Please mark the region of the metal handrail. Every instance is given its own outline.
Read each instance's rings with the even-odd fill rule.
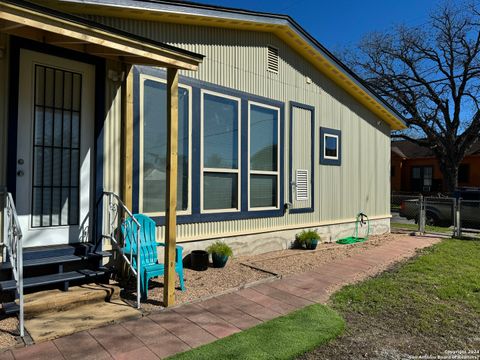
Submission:
[[[19,298],[19,326],[20,336],[24,338],[24,311],[23,276],[23,246],[22,239],[23,235],[14,202],[11,193],[6,192],[4,215],[4,233],[3,244],[6,248],[12,267],[12,271],[16,284],[17,291]]]
[[[131,212],[116,193],[107,191],[102,192],[102,198],[108,197],[108,206],[107,219],[108,229],[107,234],[104,234],[105,226],[102,226],[102,237],[110,240],[117,248],[130,269],[137,279],[137,308],[140,308],[141,304],[140,278],[141,270],[141,263],[140,259],[141,253],[141,240],[140,235],[141,225]],[[115,231],[118,229],[119,211],[118,207],[131,218],[136,225],[137,234],[136,245],[137,249],[136,256],[136,270],[133,264],[133,246],[130,246],[130,258],[126,255],[123,248],[115,236]],[[124,226],[128,226],[126,222]]]

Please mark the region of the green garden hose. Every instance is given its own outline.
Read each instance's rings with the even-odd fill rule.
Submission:
[[[356,218],[355,226],[355,230],[353,236],[351,237],[343,238],[336,241],[336,243],[341,244],[352,244],[366,241],[368,239],[370,228],[369,219],[367,215],[363,213],[359,213]],[[363,237],[359,237],[359,223],[362,228],[365,224],[367,228],[366,231],[366,235]]]

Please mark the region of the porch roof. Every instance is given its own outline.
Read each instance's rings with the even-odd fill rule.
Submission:
[[[48,44],[70,49],[109,59],[117,60],[130,64],[137,64],[189,70],[196,70],[203,59],[202,55],[116,29],[76,16],[68,14],[22,0],[3,0],[0,4],[0,33],[6,33]]]

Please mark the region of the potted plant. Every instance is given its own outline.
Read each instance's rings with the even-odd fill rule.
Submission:
[[[298,234],[296,236],[296,241],[299,246],[303,248],[305,248],[309,250],[313,250],[316,249],[320,237],[316,230],[303,230]]]
[[[230,256],[233,256],[233,252],[230,246],[221,241],[216,241],[207,248],[208,253],[212,254],[212,262],[214,268],[223,268],[226,264]]]

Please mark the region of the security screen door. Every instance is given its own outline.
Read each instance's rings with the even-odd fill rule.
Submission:
[[[92,198],[91,193],[94,128],[94,66],[79,62],[22,49],[20,53],[17,146],[16,179],[16,204],[24,238],[24,246],[45,246],[88,241]]]

